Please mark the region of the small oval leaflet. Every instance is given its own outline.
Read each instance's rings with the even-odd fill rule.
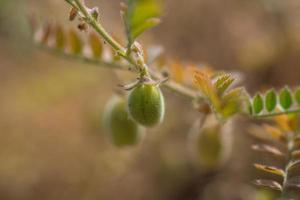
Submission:
[[[286,87],[280,91],[279,98],[280,104],[282,108],[286,110],[290,108],[292,104],[292,96],[289,88],[287,87]]]
[[[266,94],[265,98],[265,102],[266,110],[269,112],[273,111],[275,109],[277,102],[277,96],[274,90],[272,89],[273,90],[269,90]]]
[[[222,94],[231,86],[235,79],[229,74],[224,74],[219,77],[218,78],[215,84],[214,84],[220,94]]]
[[[263,100],[260,94],[258,94],[254,97],[253,102],[253,111],[255,114],[259,114],[263,109],[264,103],[263,105]]]

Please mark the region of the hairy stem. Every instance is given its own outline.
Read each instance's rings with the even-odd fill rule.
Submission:
[[[293,109],[285,111],[277,112],[270,113],[258,115],[255,115],[252,117],[257,118],[264,118],[273,117],[275,116],[289,114],[298,113],[300,112],[300,108],[296,109]]]
[[[96,19],[92,17],[88,10],[88,9],[81,0],[74,0],[76,6],[83,16],[83,18],[85,22],[92,26],[97,33],[116,51],[118,55],[119,55],[129,62],[131,64],[135,66],[138,70],[139,69],[141,77],[150,75],[148,71],[148,67],[145,63],[139,64],[134,60],[128,52],[130,52],[130,49],[129,51],[119,43],[115,40],[113,38],[104,28],[101,23],[99,23]],[[70,5],[74,6],[74,3]]]
[[[134,66],[135,66],[136,69],[140,69],[141,76],[148,75],[155,79],[161,79],[161,77],[160,73],[154,71],[149,69],[146,63],[142,63],[142,68],[141,70],[140,68],[141,66],[134,60],[130,54],[128,54],[126,48],[124,47],[111,37],[111,36],[97,20],[92,17],[88,10],[88,9],[81,0],[66,0],[67,3],[74,7],[74,6],[78,9],[86,23],[88,23],[104,40],[106,42],[122,57],[130,64]],[[167,88],[183,96],[193,99],[200,95],[200,94],[193,90],[173,81],[168,81],[163,85]],[[126,67],[120,66],[116,67],[118,69],[126,69]],[[88,60],[86,58],[82,57],[84,61]],[[107,64],[109,63],[105,63],[102,62],[98,64]],[[92,60],[92,63],[96,64],[96,62]],[[127,67],[127,71],[128,69],[130,67]],[[77,58],[79,58],[78,55]],[[111,64],[108,65],[111,66]]]
[[[281,195],[280,200],[287,200],[291,199],[288,192],[288,187],[289,169],[289,165],[292,161],[292,153],[294,146],[294,141],[295,133],[291,132],[288,136],[287,147],[288,152],[287,153],[286,159],[285,174],[282,186],[282,191]]]
[[[125,50],[122,46],[121,44],[120,44],[110,36],[110,34],[105,30],[103,26],[94,19],[89,12],[84,4],[79,0],[73,0],[80,11],[84,16],[85,21],[92,26],[97,33],[101,35],[103,39],[117,51],[120,55],[124,55],[125,54]],[[68,1],[67,1],[68,3],[70,2]],[[74,5],[72,4],[71,4],[72,6]]]
[[[61,57],[71,60],[77,60],[81,62],[85,63],[99,67],[107,68],[111,69],[118,70],[130,71],[130,66],[115,62],[103,61],[104,60],[90,58],[80,55],[76,55],[63,52],[64,51],[59,51],[55,49],[42,45],[38,45],[38,47],[52,54],[55,54]],[[179,83],[169,80],[169,81],[163,84],[162,85],[162,86],[179,95],[190,99],[193,99],[201,95],[198,92]],[[153,70],[149,70],[153,78],[157,79],[161,79],[161,77],[160,73],[156,72]]]

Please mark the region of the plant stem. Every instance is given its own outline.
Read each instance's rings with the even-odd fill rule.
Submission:
[[[300,108],[296,109],[295,109],[279,112],[270,113],[258,115],[253,115],[254,118],[263,118],[272,117],[280,115],[289,114],[298,113],[300,112]]]
[[[42,45],[36,45],[40,48],[49,52],[53,54],[56,54],[61,57],[72,60],[76,60],[89,64],[99,67],[109,68],[111,69],[128,71],[130,68],[130,66],[115,62],[103,61],[103,60],[85,57],[81,55],[70,54],[65,52]],[[164,87],[177,94],[190,99],[193,99],[200,95],[197,91],[190,88],[188,88],[181,84],[170,80],[169,81],[161,85]],[[161,77],[160,73],[150,70],[150,74],[151,74],[153,78],[158,79],[162,78]]]
[[[87,8],[81,0],[73,0],[75,1],[66,0],[66,2],[73,6],[76,6],[83,16],[82,16],[86,23],[87,23],[93,27],[96,32],[100,35],[101,35],[105,42],[106,42],[122,57],[126,60],[128,61],[128,63],[134,66],[138,69],[140,68],[136,62],[127,52],[125,47],[124,47],[111,37],[110,35],[98,21],[92,17]],[[199,94],[199,93],[193,90],[173,81],[169,81],[164,84],[163,85],[167,88],[183,96],[193,99],[200,95]],[[149,70],[147,64],[143,63],[140,73],[143,73],[143,75],[149,75],[154,78],[159,80],[161,77],[160,73],[154,72],[156,71]],[[124,69],[126,68],[122,66],[118,66],[117,69]],[[89,59],[82,57],[85,61]],[[100,64],[109,64],[107,63],[103,63],[103,62]],[[80,56],[76,56],[77,58]]]
[[[101,66],[101,67],[113,69],[118,70],[128,70],[129,68],[129,66],[121,65],[115,62],[111,62],[105,61],[99,59],[86,57],[79,55],[67,53],[63,51],[47,47],[47,46],[39,44],[37,44],[37,47],[52,54],[54,54],[60,57],[71,60],[76,60],[81,62],[84,63],[96,66]]]
[[[116,51],[122,55],[126,54],[125,53],[125,49],[121,46],[123,45],[120,44],[110,36],[108,32],[104,29],[104,27],[93,18],[83,3],[79,0],[74,0],[75,3],[80,11],[84,15],[85,21],[93,27],[97,33],[101,35],[106,42],[112,46]],[[69,1],[68,2],[69,4]]]
[[[292,160],[292,152],[294,148],[294,142],[295,134],[294,132],[290,132],[289,134],[288,132],[287,144],[287,148],[288,152],[287,153],[286,160],[285,173],[283,182],[282,186],[282,190],[280,200],[287,200],[291,199],[288,193],[288,187],[289,169],[289,165]]]
[[[147,75],[149,75],[148,70],[148,66],[144,63],[143,62],[141,69],[140,67],[134,59],[132,59],[132,58],[128,52],[125,47],[124,47],[119,43],[115,40],[113,38],[95,18],[91,16],[91,15],[87,9],[87,8],[81,0],[74,0],[75,3],[78,8],[79,11],[83,14],[85,22],[91,25],[97,33],[101,35],[104,40],[116,51],[118,55],[119,55],[129,62],[129,63],[133,65],[139,69],[142,76]],[[75,6],[72,4],[71,4],[71,5]]]

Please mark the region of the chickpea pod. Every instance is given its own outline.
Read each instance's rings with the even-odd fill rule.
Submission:
[[[109,101],[105,109],[104,116],[104,126],[109,135],[111,140],[113,144],[119,147],[131,146],[137,144],[140,140],[143,133],[144,128],[131,119],[127,111],[126,107],[126,103],[124,98],[117,96],[113,96]]]
[[[150,127],[158,124],[161,123],[164,117],[165,110],[164,99],[163,95],[158,85],[153,84],[139,83],[130,93],[128,99],[128,109],[131,117],[138,123],[146,127]]]
[[[212,170],[218,168],[224,164],[228,160],[231,150],[232,142],[232,138],[231,134],[232,130],[232,126],[231,122],[227,122],[225,125],[221,125],[215,118],[215,116],[211,115],[204,121],[202,125],[198,119],[195,124],[192,128],[190,132],[189,145],[191,152],[192,160],[204,170]]]

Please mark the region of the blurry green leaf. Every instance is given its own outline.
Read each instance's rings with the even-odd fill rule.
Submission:
[[[141,34],[146,31],[146,30],[158,25],[160,23],[160,19],[156,18],[152,18],[147,20],[144,23],[136,27],[135,26],[133,30],[132,31],[132,37],[135,38],[136,38]]]
[[[277,96],[274,90],[272,90],[274,89],[270,90],[266,93],[265,100],[265,105],[268,112],[270,112],[274,110],[276,106],[277,102]]]
[[[235,79],[229,74],[224,74],[220,76],[217,80],[215,84],[215,86],[220,94],[223,94],[231,85],[234,81]]]
[[[230,117],[231,116],[236,113],[242,109],[242,103],[244,99],[245,96],[244,89],[243,87],[237,87],[239,88],[235,88],[226,93],[222,98],[223,101],[223,105],[221,113],[224,118]]]
[[[254,97],[253,102],[253,112],[256,114],[260,113],[263,109],[263,100],[260,94],[258,94]]]
[[[130,42],[135,39],[142,33],[146,30],[151,28],[155,26],[159,23],[159,19],[156,17],[159,17],[161,12],[160,4],[159,4],[158,0],[127,0],[128,6],[128,7],[125,13],[125,19],[127,30],[128,37]]]
[[[296,89],[295,94],[295,98],[299,106],[300,104],[300,87]]]
[[[280,91],[279,98],[280,104],[283,109],[285,109],[285,110],[290,108],[292,104],[292,96],[290,91],[288,87],[286,87]]]

